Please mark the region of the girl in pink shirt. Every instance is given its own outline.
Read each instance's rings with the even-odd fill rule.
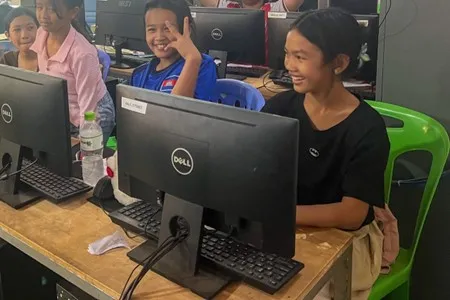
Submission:
[[[36,15],[41,26],[38,30],[35,42],[31,48],[38,56],[39,72],[65,79],[67,82],[71,128],[71,134],[76,137],[84,120],[84,113],[88,111],[96,111],[97,120],[103,131],[104,140],[106,141],[112,131],[115,124],[115,113],[113,101],[106,88],[101,75],[97,50],[84,36],[75,29],[72,25],[83,3],[83,0],[36,0]]]

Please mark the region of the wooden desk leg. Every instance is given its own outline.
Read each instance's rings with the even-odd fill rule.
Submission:
[[[352,255],[353,247],[349,246],[348,248],[335,264],[333,269],[334,291],[334,296],[335,294],[334,300],[351,300],[352,276]]]

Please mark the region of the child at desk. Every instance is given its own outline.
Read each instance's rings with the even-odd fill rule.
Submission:
[[[10,51],[4,54],[0,59],[0,64],[2,64],[25,69],[32,71],[38,71],[38,65],[37,56],[34,51],[30,50],[31,45],[34,43],[38,26],[38,22],[34,13],[22,7],[18,7],[11,10],[5,18],[4,22],[5,24],[5,34],[17,50],[15,51]]]
[[[363,100],[347,91],[343,85],[343,80],[350,77],[357,70],[362,43],[358,23],[351,15],[337,9],[327,9],[307,12],[293,23],[285,44],[285,65],[292,78],[294,90],[279,94],[267,102],[262,111],[298,119],[300,124],[298,179],[297,224],[305,226],[326,227],[334,227],[349,231],[354,235],[352,295],[353,300],[367,299],[372,286],[380,273],[382,256],[383,235],[374,219],[374,207],[384,208],[384,173],[388,158],[390,146],[384,122],[381,116]],[[330,299],[330,291],[327,286],[316,299]]]
[[[41,26],[38,30],[36,40],[31,49],[38,54],[39,72],[67,80],[71,129],[72,136],[78,136],[79,128],[84,121],[84,112],[95,110],[98,122],[102,129],[104,141],[107,140],[115,125],[115,111],[113,101],[107,90],[101,74],[97,50],[83,35],[73,27],[79,28],[74,20],[82,6],[83,0],[36,0],[36,13]]]
[[[188,97],[205,100],[211,100],[214,95],[217,76],[216,66],[212,58],[206,55],[202,55],[195,46],[190,37],[195,34],[195,26],[189,8],[184,0],[151,0],[146,4],[145,13],[146,40],[150,50],[157,56],[154,60],[135,69],[130,80],[130,85],[137,87]]]

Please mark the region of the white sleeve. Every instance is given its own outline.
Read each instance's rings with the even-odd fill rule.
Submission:
[[[216,7],[221,8],[227,8],[228,2],[227,0],[219,0],[218,2],[218,6]]]
[[[286,12],[287,10],[284,5],[283,0],[278,0],[278,1],[270,3],[271,7],[271,11],[276,12]]]

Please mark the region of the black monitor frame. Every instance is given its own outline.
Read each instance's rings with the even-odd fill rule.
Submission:
[[[266,65],[265,36],[265,25],[264,10],[213,8],[191,7],[191,13],[195,22],[196,28],[196,34],[195,41],[200,51],[205,53],[209,53],[214,58],[218,58],[225,67],[228,62],[252,65]]]
[[[122,69],[127,69],[131,67],[123,63],[122,58],[122,49],[127,49],[149,53],[150,51],[145,39],[145,31],[144,12],[147,1],[143,0],[124,1],[122,0],[109,0],[107,1],[97,1],[96,14],[96,22],[95,43],[98,45],[112,46],[115,50],[115,61],[113,61],[111,67]]]
[[[9,174],[22,170],[22,161],[24,157],[31,160],[38,159],[39,164],[46,167],[51,171],[59,175],[68,177],[72,175],[72,157],[67,87],[66,80],[12,67],[0,65],[0,152],[1,166],[4,167],[10,163],[10,167],[5,171]],[[41,195],[32,191],[20,181],[20,172],[16,175],[10,176],[6,181],[0,181],[0,199],[15,208],[21,208]]]
[[[169,236],[174,235],[173,220],[181,216],[190,227],[190,236],[167,256],[162,259],[153,270],[169,279],[189,288],[203,297],[211,298],[228,283],[229,278],[206,268],[198,268],[199,249],[205,223],[210,226],[207,218],[208,210],[224,213],[228,219],[250,221],[258,228],[253,232],[262,243],[256,247],[264,251],[291,258],[295,252],[295,224],[297,184],[298,136],[298,120],[290,119],[156,92],[118,84],[117,89],[118,102],[117,123],[119,186],[120,190],[131,196],[135,196],[134,187],[136,179],[165,192],[159,241],[160,245]],[[129,253],[130,258],[140,263],[156,247],[151,240]],[[241,238],[238,227],[237,238]]]

